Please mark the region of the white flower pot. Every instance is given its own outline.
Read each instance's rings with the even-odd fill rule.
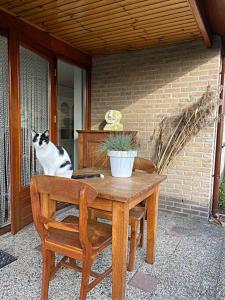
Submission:
[[[111,172],[113,177],[129,177],[131,176],[134,162],[134,159],[137,155],[137,151],[108,151],[107,154],[110,158]]]

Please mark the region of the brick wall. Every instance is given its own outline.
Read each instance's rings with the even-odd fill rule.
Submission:
[[[93,57],[92,88],[92,129],[98,129],[99,125],[104,118],[105,113],[110,109],[120,110],[123,115],[122,122],[125,130],[137,130],[141,146],[139,155],[146,158],[152,158],[153,146],[150,138],[163,116],[175,115],[200,97],[205,90],[208,83],[217,91],[219,80],[220,56],[219,41],[215,41],[213,48],[207,49],[200,40],[193,42],[170,46],[157,49],[148,49],[111,55]],[[167,181],[161,185],[159,206],[161,210],[165,210],[198,218],[207,218],[212,192],[215,133],[215,124],[204,129],[186,145],[166,171]]]

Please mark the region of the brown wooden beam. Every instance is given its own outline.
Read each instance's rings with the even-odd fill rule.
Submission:
[[[211,30],[210,30],[206,17],[202,8],[200,4],[197,0],[188,0],[188,2],[192,11],[194,17],[202,35],[204,41],[207,47],[211,47],[212,45],[212,41],[211,43],[212,37]]]
[[[14,235],[21,227],[20,220],[21,209],[20,211],[20,204],[18,195],[19,191],[21,178],[20,179],[21,171],[20,165],[21,161],[18,157],[18,153],[21,153],[20,142],[20,109],[19,86],[19,54],[18,41],[17,36],[15,31],[10,30],[9,37],[9,108],[10,106],[9,113],[10,135],[10,163],[11,167],[10,174],[11,188],[10,192],[11,198],[11,230]]]
[[[80,51],[66,43],[56,38],[48,33],[43,31],[40,29],[25,22],[6,12],[0,8],[0,27],[8,31],[12,31],[16,32],[19,39],[26,39],[33,43],[34,45],[37,44],[53,52],[63,59],[71,62],[83,68],[89,68],[91,65],[91,57],[88,55]]]

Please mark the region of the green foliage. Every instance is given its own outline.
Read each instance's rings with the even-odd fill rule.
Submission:
[[[136,143],[134,138],[132,135],[124,134],[118,134],[114,136],[111,136],[100,145],[100,152],[105,152],[109,150],[112,151],[127,151],[136,150],[137,148],[137,143]]]
[[[219,190],[219,208],[224,209],[225,209],[225,181],[221,181],[220,183]]]

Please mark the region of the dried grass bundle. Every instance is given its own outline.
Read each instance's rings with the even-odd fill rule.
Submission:
[[[218,105],[218,98],[212,90],[209,85],[206,90],[198,101],[183,111],[179,116],[163,118],[159,126],[159,130],[157,135],[155,138],[155,151],[154,160],[160,174],[165,169],[176,156],[184,147],[187,142],[194,136],[198,134],[200,130],[211,122],[212,122],[215,109]]]

